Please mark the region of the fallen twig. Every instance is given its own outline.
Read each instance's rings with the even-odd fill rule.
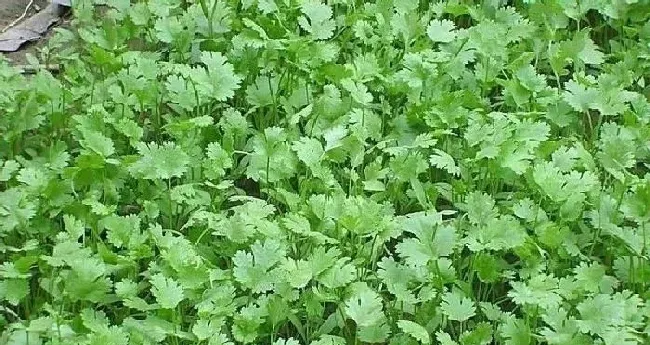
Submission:
[[[5,32],[9,29],[13,27],[19,23],[19,22],[25,18],[29,10],[32,6],[34,2],[34,0],[30,0],[24,11],[20,17],[19,17],[7,26],[4,28],[3,28],[1,32]]]
[[[47,70],[53,73],[57,73],[61,71],[61,66],[58,64],[42,64],[38,65],[18,65],[14,66],[19,70],[21,74],[34,74],[38,72],[40,70]]]

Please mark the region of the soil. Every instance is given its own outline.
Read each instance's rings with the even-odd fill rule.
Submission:
[[[0,31],[7,27],[11,23],[22,15],[30,0],[0,0]],[[40,40],[32,42],[25,43],[18,51],[9,53],[0,53],[2,55],[10,60],[17,65],[26,64],[26,56],[28,53],[38,57],[39,49],[47,45],[47,41],[54,34],[51,28]],[[27,14],[23,20],[29,18],[40,10],[45,8],[49,4],[50,0],[34,0],[32,5]]]

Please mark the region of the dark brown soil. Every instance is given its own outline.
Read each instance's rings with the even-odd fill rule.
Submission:
[[[11,23],[22,15],[30,0],[0,0],[0,31],[7,27]],[[7,53],[0,53],[0,54],[10,59],[15,64],[26,64],[26,55],[29,53],[37,57],[39,49],[47,45],[47,42],[53,33],[51,29],[43,38],[37,41],[25,43],[17,52]],[[49,0],[35,0],[24,19],[29,18],[40,10],[45,8],[49,4]]]

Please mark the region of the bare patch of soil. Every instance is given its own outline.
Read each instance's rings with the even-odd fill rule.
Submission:
[[[3,30],[15,20],[22,15],[30,1],[31,0],[0,0],[0,30]],[[26,64],[26,56],[28,53],[38,57],[38,50],[47,45],[47,41],[54,32],[50,29],[50,31],[37,41],[25,43],[18,51],[9,53],[0,53],[0,54],[9,59],[16,64]],[[27,19],[39,11],[43,9],[49,4],[49,0],[34,0],[32,5],[27,14],[23,20]]]

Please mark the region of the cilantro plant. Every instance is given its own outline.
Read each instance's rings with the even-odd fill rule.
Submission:
[[[75,0],[72,27],[60,30],[33,63],[60,64],[58,73],[36,68],[35,75],[25,76],[0,57],[0,345],[243,345],[375,345],[645,345],[650,339],[650,0],[419,1],[415,0]]]

